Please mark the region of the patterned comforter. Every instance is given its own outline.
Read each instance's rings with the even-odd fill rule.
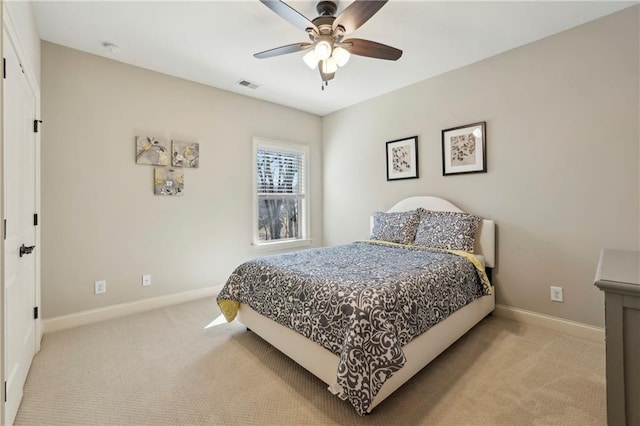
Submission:
[[[480,297],[491,293],[491,287],[480,264],[454,253],[415,247],[365,242],[356,242],[346,245],[311,249],[259,258],[240,265],[232,274],[217,299],[228,321],[234,320],[239,302],[245,303],[257,312],[307,337],[340,357],[336,380],[341,389],[341,397],[349,400],[359,414],[365,413],[384,382],[406,363],[402,347],[453,312]]]

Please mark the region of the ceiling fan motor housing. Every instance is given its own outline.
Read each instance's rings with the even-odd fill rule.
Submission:
[[[319,2],[316,7],[319,16],[312,20],[312,22],[316,27],[318,29],[319,35],[331,35],[334,31],[333,24],[336,18],[335,14],[337,10],[336,2],[324,0]],[[344,30],[340,25],[338,29]],[[342,31],[336,31],[340,33]],[[335,35],[339,37],[339,34]]]
[[[332,1],[328,1],[324,0],[325,1],[320,1],[316,6],[316,10],[319,15],[322,16],[335,16],[336,10],[337,12],[337,7],[336,3]]]
[[[312,22],[317,28],[319,32],[319,35],[331,35],[333,31],[333,22],[337,19],[333,16],[322,16],[315,18]],[[308,29],[309,32],[313,33],[316,32],[312,29]]]

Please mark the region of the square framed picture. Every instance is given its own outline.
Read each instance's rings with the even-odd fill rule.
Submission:
[[[183,194],[184,186],[184,175],[182,169],[155,168],[154,173],[154,195],[179,196]]]
[[[418,162],[418,136],[412,136],[412,137],[386,142],[387,181],[418,178],[419,177]]]
[[[461,174],[470,173],[482,173],[487,171],[486,156],[486,122],[480,122],[442,130],[442,155],[443,175]]]
[[[143,164],[164,166],[169,165],[169,160],[170,156],[168,143],[165,139],[148,136],[136,136],[136,164]]]
[[[199,143],[193,142],[188,142],[173,140],[172,143],[172,166],[178,167],[199,168]]]

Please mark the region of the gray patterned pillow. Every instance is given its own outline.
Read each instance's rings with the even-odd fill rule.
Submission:
[[[464,213],[453,212],[425,211],[422,216],[415,238],[414,244],[440,249],[459,250],[470,252],[474,252],[474,243],[475,235],[481,220],[480,217]]]
[[[411,211],[386,213],[387,212],[375,212],[373,216],[374,221],[371,239],[380,240],[397,243],[408,244],[412,243],[415,237],[418,226],[423,209],[420,209]]]

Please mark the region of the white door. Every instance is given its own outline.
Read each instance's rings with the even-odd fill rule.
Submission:
[[[4,257],[4,310],[5,390],[5,424],[12,424],[22,398],[24,384],[36,349],[36,338],[34,314],[35,296],[36,248],[32,248],[32,253],[27,253],[30,247],[35,246],[36,232],[34,217],[36,211],[35,150],[36,138],[33,127],[36,109],[35,96],[22,69],[16,53],[8,39],[8,34],[3,32],[3,50],[6,61],[6,75],[3,88],[4,158]]]

